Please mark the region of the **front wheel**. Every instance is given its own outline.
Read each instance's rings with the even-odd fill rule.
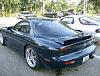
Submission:
[[[33,47],[29,46],[27,46],[25,50],[25,57],[27,62],[30,68],[31,67],[33,69],[39,69],[40,67],[40,62],[39,57],[36,51]]]

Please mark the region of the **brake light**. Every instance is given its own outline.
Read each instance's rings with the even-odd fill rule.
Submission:
[[[64,64],[67,65],[73,64],[77,61],[65,61]]]
[[[58,50],[61,52],[65,52],[69,50],[69,48],[67,47],[62,47]]]

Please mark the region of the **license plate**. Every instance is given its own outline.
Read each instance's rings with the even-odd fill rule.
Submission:
[[[85,61],[89,60],[89,54],[87,57],[86,55],[83,59],[82,63],[87,62]]]

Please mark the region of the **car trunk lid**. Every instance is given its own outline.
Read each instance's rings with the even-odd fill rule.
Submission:
[[[93,44],[93,37],[92,39],[91,35],[88,35],[84,36],[80,36],[71,38],[68,40],[65,39],[67,38],[63,39],[65,38],[62,39],[58,38],[60,39],[55,42],[64,46],[60,48],[59,47],[59,51],[62,53],[60,54],[68,54],[74,52],[79,51]]]

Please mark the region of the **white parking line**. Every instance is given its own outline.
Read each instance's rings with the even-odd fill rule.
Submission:
[[[100,59],[100,56],[93,54],[94,57],[98,59]]]

